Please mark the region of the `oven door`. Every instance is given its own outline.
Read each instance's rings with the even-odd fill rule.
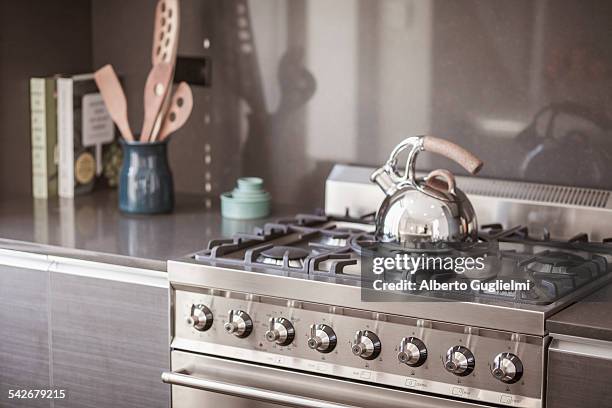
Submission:
[[[162,373],[162,380],[172,385],[172,408],[270,408],[283,406],[329,408],[366,407],[389,408],[462,408],[483,407],[482,405],[365,384],[361,383],[281,369],[174,350],[172,354],[172,372]]]

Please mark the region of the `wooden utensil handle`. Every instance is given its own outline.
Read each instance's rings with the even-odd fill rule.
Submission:
[[[437,169],[430,172],[425,178],[425,182],[430,186],[440,191],[445,192],[447,191],[452,194],[455,194],[455,190],[456,182],[454,177],[452,173],[445,169]]]
[[[423,146],[424,150],[442,155],[458,163],[471,174],[475,174],[479,172],[483,165],[483,162],[473,154],[465,149],[449,141],[439,138],[431,136],[425,136],[423,140]]]

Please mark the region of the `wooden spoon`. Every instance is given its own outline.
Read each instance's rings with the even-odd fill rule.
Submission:
[[[141,141],[148,142],[151,138],[153,128],[162,108],[166,95],[170,89],[173,72],[171,65],[165,62],[160,62],[153,67],[149,74],[145,85],[144,96],[144,116],[143,125],[141,133]]]
[[[132,142],[134,138],[133,134],[129,125],[127,111],[127,104],[125,95],[120,82],[112,66],[106,65],[94,73],[94,78],[104,101],[109,114],[119,129],[121,134],[125,140]]]
[[[168,136],[182,127],[189,117],[193,106],[193,97],[191,89],[186,82],[181,82],[178,86],[172,97],[172,100],[159,134],[159,140],[161,141],[165,140]]]

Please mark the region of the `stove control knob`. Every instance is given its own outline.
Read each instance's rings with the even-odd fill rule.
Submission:
[[[269,328],[265,335],[267,341],[271,342],[275,342],[281,346],[286,346],[290,344],[293,340],[295,336],[295,330],[291,322],[287,319],[282,317],[276,318],[270,318],[269,323]]]
[[[511,384],[519,381],[523,373],[523,365],[520,359],[514,354],[505,352],[497,355],[494,359],[491,368],[492,375],[501,382]]]
[[[323,324],[310,325],[310,336],[307,342],[309,348],[316,350],[322,353],[329,353],[334,350],[337,343],[337,338],[335,333],[331,327],[327,325]]]
[[[458,376],[467,376],[474,370],[475,364],[475,360],[474,356],[470,350],[463,346],[454,346],[448,350],[444,360],[444,368],[448,371]]]
[[[352,352],[353,354],[366,360],[372,360],[376,358],[380,354],[381,348],[381,343],[379,338],[374,332],[367,330],[364,331],[360,330],[356,332],[354,341],[352,347]]]
[[[422,365],[426,361],[427,357],[427,349],[424,343],[419,339],[415,337],[404,337],[400,343],[399,352],[397,356],[399,361],[403,363],[412,367],[418,367]]]
[[[226,332],[240,338],[244,338],[250,335],[253,327],[253,322],[249,315],[245,312],[241,310],[229,310],[228,322],[225,323],[224,328]]]
[[[205,331],[209,329],[212,325],[213,321],[213,316],[211,310],[206,306],[202,304],[192,304],[190,315],[187,319],[187,323],[197,330],[200,331]]]

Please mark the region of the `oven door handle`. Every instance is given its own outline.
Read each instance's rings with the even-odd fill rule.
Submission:
[[[270,403],[278,404],[288,406],[310,408],[356,408],[356,407],[348,405],[334,403],[326,401],[293,395],[236,384],[217,381],[193,376],[183,371],[184,372],[163,372],[161,377],[163,382],[174,385],[188,387],[206,391]]]

